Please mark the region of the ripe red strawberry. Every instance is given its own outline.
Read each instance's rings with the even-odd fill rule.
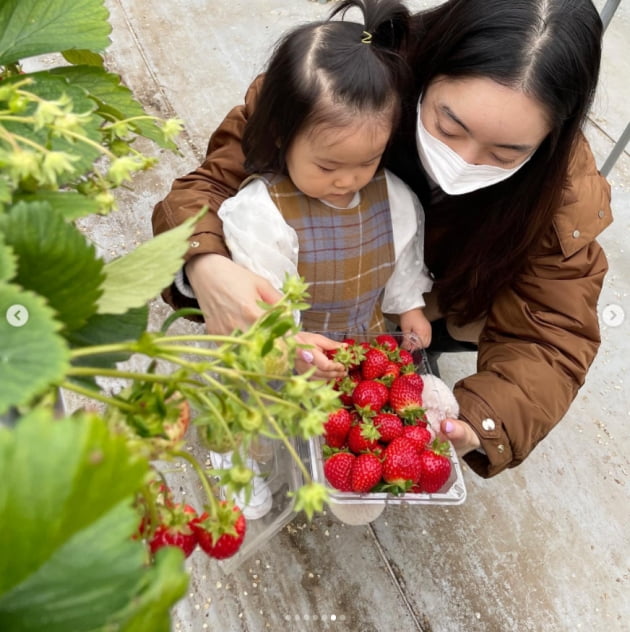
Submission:
[[[389,389],[382,383],[372,380],[366,380],[359,383],[355,388],[352,397],[353,403],[359,412],[378,413],[387,402],[389,397]]]
[[[404,366],[414,365],[414,361],[413,356],[408,350],[404,349],[399,349],[399,365]]]
[[[385,449],[383,453],[383,479],[400,490],[405,491],[419,481],[422,473],[421,466],[420,455],[414,443],[403,436],[393,440]]]
[[[393,413],[381,412],[373,417],[373,423],[380,435],[380,441],[384,443],[388,443],[402,434],[403,434],[403,423],[399,416]]]
[[[400,375],[400,369],[399,365],[395,362],[389,361],[381,378],[389,378],[392,380]]]
[[[450,459],[446,456],[449,450],[448,443],[440,440],[436,439],[431,446],[420,454],[421,466],[422,473],[419,482],[421,491],[427,493],[434,493],[440,490],[445,484],[450,477],[452,466]]]
[[[393,352],[398,349],[398,343],[395,337],[389,334],[381,334],[376,337],[375,341],[377,345],[388,351]]]
[[[167,546],[173,546],[181,549],[186,557],[190,556],[194,550],[197,544],[197,538],[194,528],[194,522],[197,518],[197,513],[195,509],[188,505],[175,505],[168,507],[164,506],[160,512],[160,518],[165,521],[158,525],[149,543],[149,547],[152,554],[161,548]]]
[[[425,424],[421,423],[417,425],[406,425],[402,430],[402,435],[414,442],[419,451],[424,450],[429,442],[431,441],[432,435],[428,428]]]
[[[200,547],[207,555],[215,559],[224,559],[232,556],[240,549],[246,533],[246,521],[239,507],[226,501],[222,501],[218,506],[216,516],[210,516],[205,512],[192,524]]]
[[[379,457],[372,453],[365,453],[358,456],[354,462],[351,473],[351,487],[353,492],[360,493],[370,492],[381,480],[382,474],[382,465]]]
[[[401,375],[393,381],[389,391],[389,401],[390,405],[395,412],[404,419],[411,420],[421,418],[424,413],[422,406],[422,380],[420,376],[414,373]]]
[[[331,447],[340,448],[345,444],[348,434],[352,424],[352,415],[348,409],[341,408],[336,411],[330,413],[327,420],[324,424],[324,435],[326,443]]]
[[[409,373],[405,374],[405,380],[410,384],[417,388],[421,396],[424,389],[424,381],[421,375],[417,373],[413,372],[414,373]]]
[[[325,461],[323,466],[324,474],[331,486],[340,491],[352,491],[351,480],[351,473],[353,464],[356,458],[355,455],[348,452],[337,452],[330,457]]]
[[[384,374],[389,363],[389,359],[385,351],[375,348],[371,348],[366,351],[364,360],[361,364],[361,372],[364,380],[373,380],[379,378]]]
[[[354,454],[359,454],[364,452],[376,450],[381,447],[378,440],[380,436],[379,432],[371,422],[361,422],[351,427],[347,437],[348,447]]]
[[[340,400],[343,405],[349,407],[353,406],[352,399],[352,395],[356,386],[361,380],[360,375],[353,371],[350,371],[348,375],[342,378],[337,379],[334,384],[334,389],[338,391]]]

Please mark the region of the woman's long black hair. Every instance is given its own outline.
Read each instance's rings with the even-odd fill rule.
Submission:
[[[424,203],[428,231],[445,235],[440,247],[426,253],[435,276],[439,303],[443,313],[455,313],[463,323],[483,316],[500,290],[514,279],[551,225],[553,213],[561,201],[571,154],[592,101],[598,80],[601,52],[602,22],[591,0],[449,0],[438,7],[413,17],[408,55],[415,81],[396,142],[386,164],[416,190]],[[475,77],[488,78],[508,87],[517,89],[541,103],[547,112],[552,129],[530,161],[504,182],[465,195],[447,196],[430,203],[427,183],[415,149],[416,103],[419,95],[432,80],[441,75],[451,78]]]
[[[399,52],[405,46],[409,27],[409,13],[402,3],[395,0],[343,0],[335,8],[329,17],[342,16],[351,9],[357,9],[363,14],[363,23],[330,19],[297,27],[280,40],[269,63],[255,108],[246,125],[243,140],[246,170],[250,172],[286,173],[285,155],[294,137],[308,125],[325,124],[338,128],[352,123],[355,115],[360,113],[381,114],[390,118],[394,129],[400,118],[401,96],[412,90],[407,62]]]

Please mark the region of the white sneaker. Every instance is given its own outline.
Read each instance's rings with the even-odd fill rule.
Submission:
[[[260,476],[260,470],[257,462],[253,458],[249,457],[245,459],[245,465],[253,471],[255,475],[252,480],[250,497],[248,502],[245,501],[245,490],[240,491],[234,495],[236,503],[241,509],[244,516],[247,520],[256,520],[261,518],[267,514],[271,509],[273,500],[271,490],[262,476]],[[232,465],[232,460],[233,452],[217,453],[210,450],[210,457],[212,464],[215,469],[229,469]],[[223,487],[221,491],[225,494]]]

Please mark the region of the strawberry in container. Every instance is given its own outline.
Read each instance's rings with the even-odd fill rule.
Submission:
[[[349,524],[364,524],[377,518],[388,504],[458,504],[464,501],[466,494],[457,457],[451,445],[437,436],[440,421],[447,417],[458,417],[458,405],[451,391],[443,381],[429,373],[422,352],[409,353],[400,346],[396,338],[388,333],[369,337],[369,342],[357,342],[352,338],[335,359],[343,358],[343,363],[350,367],[348,377],[336,381],[336,387],[341,396],[339,409],[331,413],[325,426],[323,440],[311,442],[319,477],[331,488],[330,510],[341,520]]]

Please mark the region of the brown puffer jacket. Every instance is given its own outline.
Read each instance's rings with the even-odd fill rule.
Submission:
[[[581,137],[571,160],[568,182],[562,205],[557,209],[551,229],[531,257],[515,283],[498,295],[490,311],[479,342],[478,372],[458,382],[453,389],[460,406],[460,417],[472,425],[481,440],[483,452],[473,452],[464,457],[472,469],[482,476],[489,477],[521,463],[538,443],[562,419],[583,383],[600,344],[597,303],[607,267],[606,257],[595,238],[612,220],[609,185],[598,172],[588,143]],[[193,172],[176,180],[166,198],[156,205],[153,215],[154,234],[160,233],[178,225],[205,205],[212,210],[199,221],[187,257],[208,253],[229,254],[222,237],[221,222],[215,214],[222,201],[236,192],[245,175],[240,141],[245,123],[253,109],[261,82],[259,78],[248,90],[244,104],[233,109],[210,139],[205,163]],[[172,286],[164,292],[165,299],[174,306],[181,307],[189,302]],[[430,243],[431,233],[424,237]]]

